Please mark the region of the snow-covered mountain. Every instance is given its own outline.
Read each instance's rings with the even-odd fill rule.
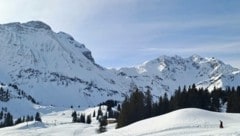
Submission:
[[[6,84],[10,83],[16,85],[23,90],[32,96],[41,104],[61,106],[81,105],[83,106],[96,105],[104,100],[116,97],[119,98],[122,94],[120,90],[122,84],[117,84],[115,80],[115,74],[95,63],[90,51],[83,45],[74,40],[74,38],[63,32],[56,33],[52,31],[50,27],[42,22],[38,21],[32,21],[25,23],[13,23],[0,25],[0,49],[0,81]]]
[[[51,27],[44,23],[39,21],[33,21],[25,23],[13,23],[0,25],[0,82],[5,84],[5,88],[10,87],[9,84],[13,85],[22,90],[28,95],[35,99],[40,105],[49,105],[66,107],[75,106],[85,107],[95,105],[108,99],[122,100],[125,95],[129,93],[129,89],[134,86],[138,86],[144,90],[151,89],[153,94],[156,96],[162,95],[166,92],[170,94],[179,86],[188,85],[195,83],[200,87],[206,87],[211,89],[215,86],[218,87],[235,86],[239,84],[240,78],[240,70],[225,64],[221,61],[214,58],[205,58],[195,55],[188,58],[184,58],[177,56],[170,57],[166,56],[162,56],[154,60],[146,62],[139,66],[130,68],[122,68],[118,70],[107,69],[95,63],[90,51],[82,44],[74,40],[72,36],[63,32],[54,32]],[[16,98],[12,98],[10,101]]]
[[[171,95],[174,91],[176,89],[180,86],[181,87],[191,85],[194,83],[199,87],[207,88],[211,90],[215,87],[219,88],[220,87],[226,88],[228,86],[235,86],[239,85],[240,77],[240,70],[229,65],[224,64],[223,62],[214,58],[204,58],[198,55],[194,55],[187,58],[183,58],[179,56],[175,56],[171,57],[167,56],[160,56],[159,58],[146,62],[139,66],[130,68],[122,68],[116,72],[120,75],[130,78],[136,85],[153,90],[153,94],[157,96],[160,94],[162,95],[166,92]]]

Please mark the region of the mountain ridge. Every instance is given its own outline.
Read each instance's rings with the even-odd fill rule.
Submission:
[[[179,86],[195,84],[199,87],[207,88],[211,90],[214,86],[218,87],[237,86],[240,79],[240,70],[224,63],[214,58],[204,58],[198,55],[194,55],[187,58],[183,58],[179,56],[161,56],[153,60],[145,62],[141,65],[134,67],[115,69],[108,69],[96,64],[90,50],[85,47],[85,45],[78,42],[70,35],[64,32],[53,32],[50,26],[40,21],[31,21],[26,23],[11,23],[0,26],[0,49],[0,81],[6,84],[12,84],[17,86],[35,99],[40,104],[66,107],[75,106],[86,107],[96,105],[108,99],[123,100],[125,96],[129,94],[129,90],[134,85],[144,91],[150,89],[153,95],[157,97],[166,93],[171,96]]]

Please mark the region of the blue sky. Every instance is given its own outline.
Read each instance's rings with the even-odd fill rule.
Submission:
[[[0,23],[17,22],[26,22],[30,20],[40,20],[50,25],[55,32],[62,31],[69,33],[78,41],[85,44],[92,52],[97,63],[106,67],[114,67],[133,66],[158,57],[162,55],[179,55],[184,57],[188,57],[195,54],[205,57],[216,57],[233,66],[240,68],[240,0],[146,0],[56,0],[0,0]]]

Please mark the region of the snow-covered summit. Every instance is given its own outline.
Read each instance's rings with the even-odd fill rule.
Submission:
[[[210,90],[214,87],[222,87],[224,88],[228,86],[236,86],[240,80],[239,74],[238,73],[239,69],[238,69],[226,64],[219,60],[214,58],[205,58],[198,55],[193,55],[187,58],[183,58],[177,55],[172,57],[168,56],[161,56],[153,60],[145,62],[143,64],[136,67],[127,68],[123,68],[119,69],[118,73],[122,75],[126,76],[132,80],[136,84],[144,88],[148,88],[150,87],[153,91],[155,95],[162,94],[166,91],[167,93],[171,95],[175,89],[179,86],[183,87],[185,85],[190,85],[194,83],[199,87],[209,88]],[[231,81],[228,79],[231,78]]]
[[[20,28],[24,29],[24,28],[26,29],[27,28],[40,29],[51,30],[51,27],[43,22],[39,21],[28,21],[30,22],[23,23],[17,22],[5,24],[2,26],[9,27],[11,29],[15,28]],[[17,30],[19,29],[15,29]]]
[[[24,26],[31,27],[38,29],[42,29],[51,30],[51,27],[48,25],[40,21],[29,21],[31,22],[23,23]]]

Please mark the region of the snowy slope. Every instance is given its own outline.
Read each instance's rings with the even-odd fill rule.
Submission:
[[[215,86],[218,87],[235,86],[239,85],[240,77],[240,70],[232,67],[214,58],[205,58],[195,55],[188,58],[184,58],[177,56],[170,57],[166,56],[162,56],[154,60],[149,61],[139,66],[131,68],[122,68],[118,70],[110,70],[102,67],[95,63],[90,51],[82,44],[74,40],[72,36],[63,32],[54,32],[51,27],[44,23],[39,21],[32,21],[25,23],[13,23],[0,25],[0,82],[6,84],[13,84],[31,96],[42,105],[50,105],[58,107],[70,107],[70,105],[84,107],[93,106],[109,99],[123,100],[124,96],[129,93],[129,89],[134,85],[143,89],[141,90],[151,89],[153,95],[156,96],[162,95],[166,92],[171,95],[178,86],[189,85],[196,83],[198,87],[206,87],[211,89]]]
[[[105,100],[112,98],[119,99],[122,94],[120,89],[127,88],[121,84],[116,84],[116,79],[114,74],[108,70],[100,66],[95,63],[90,51],[83,45],[74,40],[70,35],[62,32],[56,33],[52,31],[50,27],[42,22],[35,21],[24,23],[15,23],[0,25],[0,76],[0,81],[7,84],[11,83],[16,85],[20,88],[24,90],[36,99],[41,104],[47,105],[66,106],[68,107],[72,105],[76,106],[80,105],[86,107],[90,105],[95,105]]]
[[[22,116],[30,115],[34,115],[36,112],[36,108],[34,108],[37,104],[33,97],[17,87],[17,86],[10,84],[8,85],[1,83],[0,88],[0,103],[1,111],[8,112],[10,112],[16,118]]]
[[[223,136],[236,135],[240,135],[240,131],[239,129],[240,125],[239,120],[240,122],[240,114],[220,113],[207,111],[193,108],[188,108],[190,109],[185,109],[179,110],[160,116],[140,121],[120,129],[110,131],[102,134],[102,136],[159,136],[171,136],[175,135],[182,136],[188,136],[195,135],[193,136],[204,135],[219,135]],[[223,121],[224,128],[222,129],[219,128],[219,120]]]
[[[97,134],[98,124],[94,117],[92,123],[93,124],[71,123],[71,116],[72,110],[66,110],[58,112],[54,112],[47,114],[42,115],[43,124],[34,122],[24,123],[11,127],[3,128],[0,129],[0,135],[9,136],[37,136],[41,135],[56,136],[86,136],[90,135],[109,136],[177,136],[201,136],[205,135],[218,136],[228,136],[230,135],[235,136],[240,135],[240,114],[220,113],[191,108],[174,111],[170,113],[140,121],[120,129],[114,129],[114,124],[107,127],[107,132],[101,134]],[[222,129],[219,128],[219,120],[223,121],[224,128]],[[91,112],[92,113],[94,109],[97,110],[97,108],[92,108],[85,111],[81,111],[87,113]]]
[[[15,126],[3,128],[0,129],[0,135],[3,136],[23,136],[21,135],[28,136],[37,136],[41,135],[46,136],[44,135],[51,136],[80,136],[93,135],[97,134],[97,130],[99,127],[98,120],[97,122],[96,117],[92,117],[92,123],[90,124],[78,123],[72,123],[72,119],[71,115],[73,111],[73,109],[64,109],[66,110],[55,111],[49,112],[51,113],[42,114],[42,119],[43,123],[35,122],[34,121],[26,123],[26,122],[19,124]],[[90,115],[89,114],[93,115],[93,112],[98,110],[98,107],[92,107],[94,108],[89,108],[85,110],[77,110],[76,108],[78,114],[83,113],[86,115]],[[115,124],[107,126],[108,130],[114,129],[115,128]],[[106,111],[106,106],[103,106],[102,109],[103,113],[107,112]]]

